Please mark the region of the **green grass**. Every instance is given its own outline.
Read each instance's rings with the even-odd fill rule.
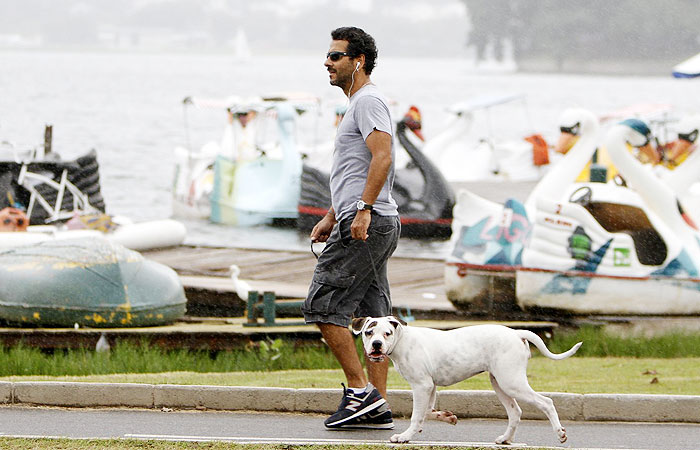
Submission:
[[[337,388],[344,378],[337,362],[327,347],[320,343],[314,346],[297,346],[292,342],[277,340],[253,343],[239,350],[217,352],[162,349],[145,345],[118,344],[107,354],[84,349],[49,353],[22,346],[0,349],[0,380],[11,381],[47,380],[105,382],[130,382],[156,384],[222,385]],[[565,351],[578,341],[585,342],[576,356],[563,361],[553,361],[543,357],[535,349],[529,367],[531,385],[538,391],[584,393],[640,393],[700,395],[700,334],[674,333],[656,337],[622,337],[589,327],[570,333],[560,333],[547,344],[554,352]],[[455,389],[492,389],[486,375],[480,375],[451,387]],[[389,381],[390,388],[409,389],[407,384],[392,368]]]
[[[99,353],[89,349],[63,350],[47,353],[35,348],[22,346],[0,349],[0,376],[25,375],[79,375],[125,373],[145,373],[183,371],[203,372],[264,371],[295,369],[316,369],[339,368],[338,364],[328,348],[320,342],[315,346],[296,347],[293,343],[280,340],[251,343],[243,349],[217,352],[181,350],[166,350],[141,344],[116,344],[109,353]]]
[[[624,393],[647,394],[700,395],[700,358],[663,359],[653,358],[605,358],[575,357],[562,361],[554,361],[538,356],[529,361],[528,372],[530,383],[535,390],[545,392],[594,393]],[[17,376],[1,377],[0,381],[62,381],[167,384],[278,387],[301,388],[328,388],[339,389],[344,379],[341,369],[297,370],[246,372],[207,373],[191,372],[131,373],[79,376]],[[444,389],[491,390],[487,375],[481,374]],[[389,373],[389,389],[410,389],[405,380],[392,368]],[[655,377],[658,382],[651,382]]]
[[[622,336],[596,327],[586,326],[572,332],[557,333],[547,345],[555,353],[566,351],[577,342],[584,343],[577,353],[578,356],[610,357],[667,358],[700,357],[700,333],[694,333],[678,331],[672,331],[658,336],[646,337],[642,335]]]
[[[47,352],[21,345],[10,348],[0,348],[0,377],[23,375],[75,376],[126,373],[193,372],[205,373],[329,369],[338,369],[339,365],[327,347],[319,341],[316,345],[297,346],[294,342],[278,340],[272,341],[252,342],[242,349],[218,352],[181,350],[165,350],[143,344],[118,344],[108,353],[100,353],[87,349]],[[564,352],[577,342],[584,341],[576,356],[600,357],[665,358],[700,358],[700,334],[673,333],[655,337],[622,337],[591,327],[586,327],[570,333],[560,333],[547,343],[553,352]]]

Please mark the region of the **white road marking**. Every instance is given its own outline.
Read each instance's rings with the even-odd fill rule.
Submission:
[[[380,440],[325,439],[278,438],[266,437],[214,436],[165,435],[145,434],[125,434],[124,438],[176,441],[199,441],[203,442],[216,441],[265,444],[282,443],[298,445],[325,444],[386,445],[395,446],[401,446],[406,444],[393,444],[384,439]],[[541,446],[534,447],[523,444],[500,445],[492,443],[474,442],[418,441],[411,441],[409,445],[418,446],[430,446],[471,447],[504,448],[546,448]]]

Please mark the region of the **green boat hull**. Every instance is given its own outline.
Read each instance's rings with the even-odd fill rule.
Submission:
[[[176,273],[168,267],[146,259],[138,253],[102,238],[85,238],[72,240],[58,240],[4,251],[0,251],[0,319],[10,324],[64,327],[71,327],[75,325],[94,327],[129,327],[163,325],[171,323],[184,315],[186,308],[184,289]]]

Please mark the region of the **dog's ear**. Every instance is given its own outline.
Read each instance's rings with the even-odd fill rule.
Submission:
[[[390,323],[394,326],[395,330],[400,325],[406,326],[407,324],[406,322],[401,319],[397,318],[394,316],[389,316],[388,318]]]
[[[361,318],[354,318],[352,321],[351,327],[354,334],[356,335],[361,333],[362,329],[366,322],[368,318],[367,317],[363,317]]]

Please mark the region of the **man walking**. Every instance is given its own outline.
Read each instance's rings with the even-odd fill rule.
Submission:
[[[342,27],[331,32],[332,39],[325,63],[331,84],[340,87],[349,99],[349,106],[337,130],[330,181],[332,204],[327,214],[313,229],[310,236],[313,242],[328,242],[317,263],[307,298],[302,309],[307,323],[316,323],[343,370],[348,384],[338,410],[325,421],[326,428],[369,428],[390,429],[394,427],[391,412],[385,399],[388,361],[373,362],[366,359],[368,376],[364,373],[349,326],[352,317],[383,316],[392,313],[387,272],[387,262],[397,246],[400,230],[400,225],[396,203],[392,197],[392,188],[394,180],[393,123],[387,101],[370,79],[378,55],[374,39],[360,28]]]

